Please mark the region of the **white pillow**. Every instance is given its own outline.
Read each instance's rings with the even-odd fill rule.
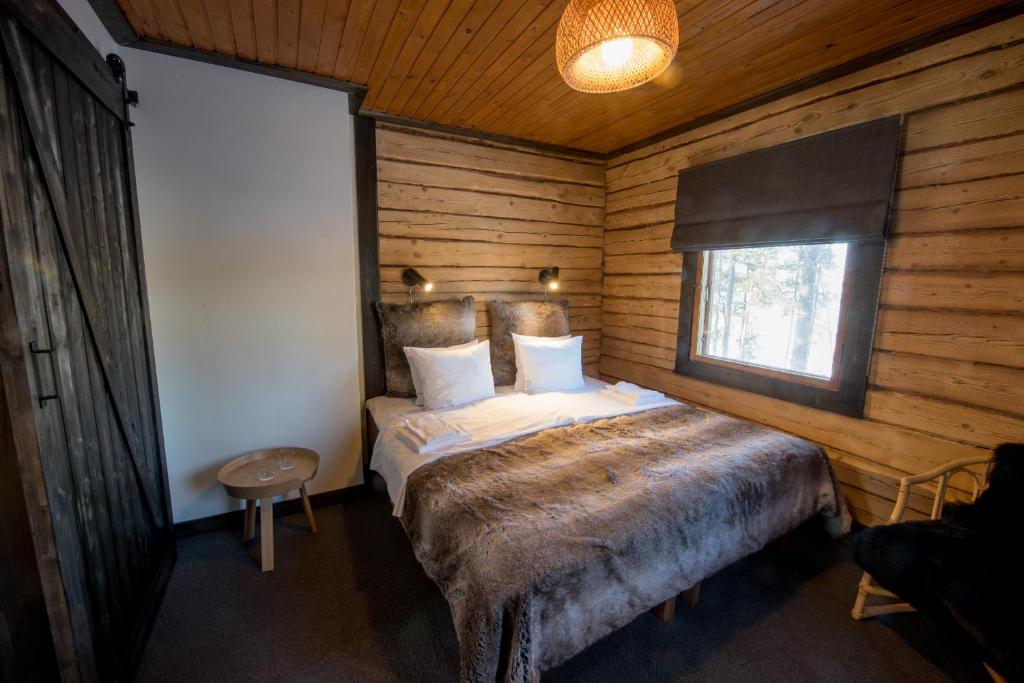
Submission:
[[[519,341],[518,348],[522,364],[518,371],[522,375],[526,392],[535,393],[557,391],[579,391],[585,388],[582,366],[582,336],[577,336],[567,340],[536,342]]]
[[[410,366],[410,372],[416,392],[415,405],[422,406],[424,403],[422,391],[421,387],[423,382],[419,369],[418,362],[418,358],[411,357],[406,352],[406,356]],[[442,347],[446,350],[462,349],[476,346],[479,342],[475,339],[467,343],[455,345],[447,347]],[[411,348],[424,348],[422,347],[408,347]]]
[[[427,411],[458,406],[495,396],[495,392],[491,367],[489,340],[475,345],[460,349],[448,349],[405,347],[404,351],[411,365],[418,363],[424,404]]]
[[[544,337],[521,335],[514,333],[510,333],[513,339],[515,360],[517,370],[514,390],[521,391],[525,390],[522,373],[518,370],[522,365],[519,352],[519,341],[536,342],[540,342],[564,340],[570,339],[572,335],[566,335],[554,337]]]

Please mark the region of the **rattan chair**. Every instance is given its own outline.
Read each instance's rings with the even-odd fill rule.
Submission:
[[[903,522],[913,487],[930,483],[938,480],[929,519],[936,520],[941,518],[947,496],[950,480],[959,473],[969,477],[972,483],[972,489],[969,502],[974,502],[985,488],[992,463],[990,456],[980,456],[951,462],[919,475],[908,476],[901,478],[895,506],[886,524],[895,524]],[[858,592],[852,611],[853,618],[858,620],[885,614],[916,611],[910,604],[901,601],[896,595],[876,584],[868,573],[864,572],[859,584]],[[891,602],[868,606],[867,602],[869,595],[884,598]],[[985,466],[980,469],[968,469],[980,466]]]
[[[886,525],[903,523],[913,488],[935,482],[935,490],[930,513],[930,520],[937,520],[941,518],[948,494],[950,481],[957,475],[963,475],[971,481],[970,495],[964,502],[975,502],[986,487],[993,462],[990,456],[980,456],[951,462],[922,474],[901,478],[896,503]],[[859,583],[857,596],[852,611],[853,618],[859,620],[886,614],[916,611],[914,607],[891,592],[876,584],[868,572],[864,572]],[[985,663],[986,669],[994,680],[998,682],[1005,680]],[[878,604],[868,605],[869,595],[884,600]]]

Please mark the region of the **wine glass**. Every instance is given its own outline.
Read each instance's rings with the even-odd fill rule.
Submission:
[[[276,450],[277,465],[280,470],[285,471],[292,469],[295,466],[290,457],[290,450],[286,448],[280,448]]]
[[[258,466],[256,474],[256,478],[260,481],[269,481],[274,479],[274,473],[272,472],[269,459],[264,458],[257,461]]]

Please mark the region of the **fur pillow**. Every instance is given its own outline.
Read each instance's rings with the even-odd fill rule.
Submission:
[[[567,300],[543,300],[541,301],[492,301],[488,303],[491,322],[491,362],[495,386],[514,385],[516,378],[515,350],[511,333],[540,337],[558,337],[570,334],[568,305]]]
[[[475,300],[471,295],[458,300],[450,300],[403,304],[392,304],[380,303],[376,305],[381,327],[387,390],[388,396],[413,397],[416,393],[404,347],[438,348],[467,343],[475,340]]]

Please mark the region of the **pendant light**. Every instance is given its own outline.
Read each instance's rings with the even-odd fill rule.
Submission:
[[[556,40],[556,59],[559,71],[566,83],[575,90],[590,93],[616,92],[638,86],[654,78],[664,71],[676,54],[679,38],[678,18],[673,0],[571,0],[559,22]]]

